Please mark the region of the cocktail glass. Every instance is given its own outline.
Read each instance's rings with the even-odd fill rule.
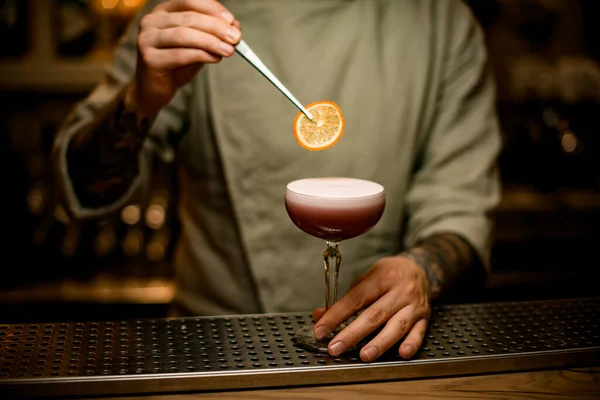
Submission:
[[[361,179],[337,177],[328,178],[312,178],[297,180],[289,183],[286,188],[285,201],[286,210],[294,224],[303,231],[315,237],[325,240],[326,246],[323,256],[325,275],[325,306],[327,311],[337,301],[338,279],[342,256],[339,247],[340,242],[359,236],[371,230],[379,221],[384,211],[386,198],[384,187],[377,183]],[[304,347],[313,351],[326,352],[329,341],[347,325],[344,324],[329,335],[321,339],[315,337],[313,331],[314,324],[308,324],[299,328],[295,333],[295,340]]]

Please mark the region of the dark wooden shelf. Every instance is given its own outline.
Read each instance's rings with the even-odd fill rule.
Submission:
[[[543,212],[550,212],[563,210],[574,211],[600,211],[600,192],[588,190],[564,190],[548,193],[544,193],[538,192],[528,187],[509,187],[504,188],[503,196],[498,211],[499,213],[516,212],[532,212],[536,213]]]
[[[35,60],[0,62],[0,90],[7,91],[26,91],[61,93],[81,93],[90,91],[102,79],[106,64],[99,61],[93,61],[75,60],[71,61],[61,60],[56,60],[52,62],[38,62]]]
[[[74,303],[125,304],[169,304],[174,296],[174,286],[172,281],[164,278],[144,279],[121,279],[117,277],[97,277],[89,281],[78,281],[67,279],[51,282],[36,283],[5,290],[0,292],[0,303],[9,304],[57,302]]]

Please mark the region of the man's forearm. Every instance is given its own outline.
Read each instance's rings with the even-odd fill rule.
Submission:
[[[460,277],[473,269],[479,268],[483,268],[480,258],[469,243],[457,235],[450,233],[442,233],[431,236],[420,241],[412,248],[402,253],[401,255],[412,260],[422,268],[426,273],[430,283],[431,295],[432,300],[437,298],[451,289]]]
[[[139,172],[139,156],[144,140],[148,135],[150,124],[150,117],[140,118],[134,109],[125,105],[125,96],[120,96],[97,117],[96,122],[77,134],[71,141],[67,153],[68,169],[74,190],[81,204],[86,207],[96,207],[109,204],[123,195],[128,189]]]

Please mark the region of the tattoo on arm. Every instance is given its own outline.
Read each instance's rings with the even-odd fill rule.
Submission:
[[[139,172],[139,156],[144,140],[148,135],[150,124],[150,118],[139,120],[135,112],[126,111],[122,99],[106,110],[104,115],[100,115],[97,119],[98,123],[81,132],[71,141],[67,154],[69,173],[76,193],[82,205],[89,207],[95,207],[108,204],[116,200],[126,192]]]
[[[424,239],[419,242],[412,248],[402,253],[401,255],[413,261],[424,270],[430,283],[431,297],[433,300],[446,292],[461,275],[468,270],[475,267],[480,261],[478,256],[469,243],[457,235],[449,233],[440,233]]]

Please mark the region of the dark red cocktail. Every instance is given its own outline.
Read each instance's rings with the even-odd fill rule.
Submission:
[[[383,213],[385,206],[385,192],[384,187],[374,182],[353,178],[309,178],[288,183],[285,196],[285,203],[286,209],[291,219],[300,229],[309,234],[326,241],[327,246],[323,255],[326,279],[326,308],[329,309],[337,300],[337,280],[341,259],[341,254],[339,250],[339,242],[359,236],[369,231],[377,224]],[[324,339],[318,340],[314,337],[311,327],[306,326],[299,329],[296,333],[296,339],[307,348],[314,350],[326,352],[328,341],[332,339],[336,332]]]

